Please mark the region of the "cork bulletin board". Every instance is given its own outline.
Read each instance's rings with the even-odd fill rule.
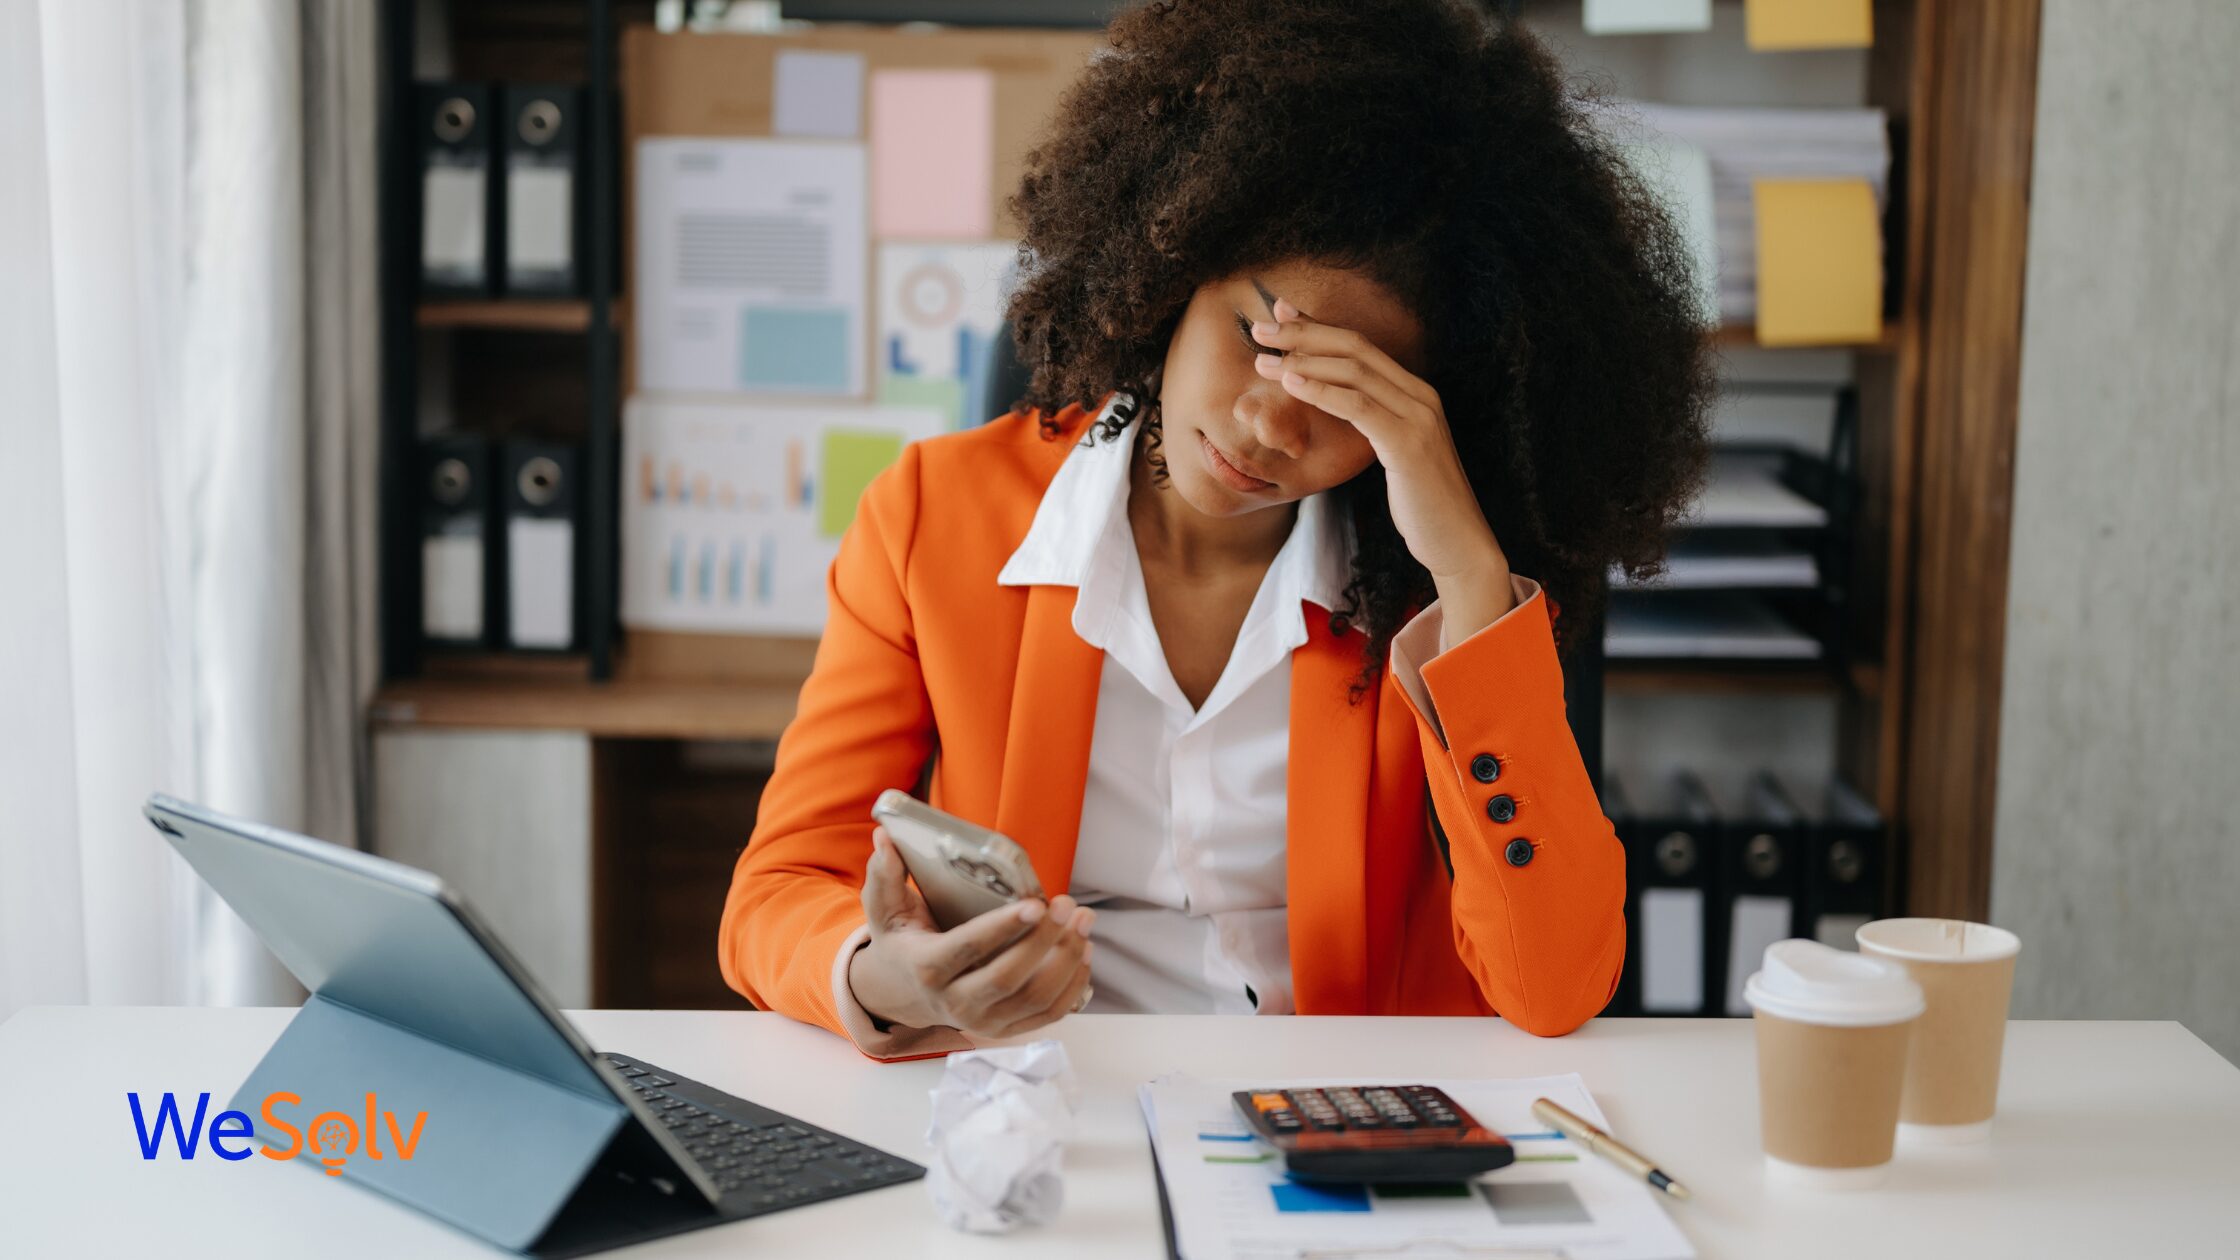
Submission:
[[[775,408],[904,403],[882,357],[899,354],[874,335],[883,247],[922,239],[991,257],[1017,240],[1018,228],[1004,204],[1020,183],[1027,153],[1045,132],[1064,94],[1102,43],[1095,33],[827,24],[781,33],[624,31],[621,48],[623,238],[620,319],[623,392],[635,402],[707,398]],[[729,395],[725,382],[678,381],[667,346],[657,346],[649,363],[645,328],[669,326],[638,308],[664,301],[642,282],[640,225],[658,232],[666,211],[641,207],[641,141],[655,141],[645,152],[692,139],[801,141],[805,160],[847,144],[864,146],[868,192],[855,222],[863,224],[860,314],[845,372],[820,381],[816,396],[790,394],[782,384]],[[714,630],[632,621],[621,676],[649,679],[797,680],[805,675],[817,640],[805,631]],[[966,71],[971,75],[919,76],[918,81],[970,81],[979,91],[974,155],[956,169],[987,169],[985,190],[957,186],[939,158],[919,165],[921,187],[901,187],[873,132],[883,115],[876,97],[882,88],[913,77],[893,72]],[[801,91],[784,86],[785,66],[859,66],[822,82],[815,100],[823,129],[803,132]],[[706,563],[666,562],[650,537],[629,538],[626,531],[622,561],[644,575],[667,563],[706,580]],[[950,221],[968,226],[928,233],[882,231],[881,220],[900,205],[919,221],[939,220],[942,206],[962,208]],[[743,565],[719,548],[714,582],[755,585],[752,547]],[[820,493],[831,494],[838,482],[826,442],[827,463],[805,462]],[[783,245],[768,245],[762,254],[737,243],[714,247],[765,259],[782,254]],[[851,502],[826,506],[824,545],[836,520],[853,511]],[[621,469],[625,497],[652,472]],[[965,340],[951,354],[978,359],[981,342]],[[729,487],[686,485],[685,494],[729,493]],[[797,593],[808,578],[804,562],[789,575]],[[859,481],[872,467],[867,458],[852,469]],[[849,278],[840,278],[840,293],[853,293]]]

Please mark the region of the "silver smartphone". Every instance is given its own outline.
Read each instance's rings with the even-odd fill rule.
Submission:
[[[1014,901],[1045,896],[1026,852],[1008,837],[925,804],[900,790],[888,789],[876,799],[871,816],[886,829],[925,900],[936,924],[945,930]]]

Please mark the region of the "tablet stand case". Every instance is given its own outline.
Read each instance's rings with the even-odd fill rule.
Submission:
[[[277,1116],[305,1134],[296,1159],[323,1173],[325,1152],[311,1149],[311,1119],[338,1110],[364,1129],[370,1093],[381,1111],[397,1111],[397,1128],[409,1143],[416,1113],[428,1116],[410,1161],[399,1158],[385,1118],[377,1118],[380,1159],[368,1158],[362,1135],[339,1168],[339,1175],[504,1249],[559,1260],[724,1222],[733,1217],[701,1198],[620,1101],[598,1099],[463,1051],[314,993],[229,1104],[250,1116],[260,1141],[285,1150],[287,1134],[269,1125],[261,1109],[275,1090],[301,1097]],[[671,1191],[652,1184],[666,1169]]]

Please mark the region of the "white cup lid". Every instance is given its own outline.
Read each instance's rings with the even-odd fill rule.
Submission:
[[[1826,1025],[1863,1026],[1904,1022],[1920,1015],[1926,1006],[1920,986],[1896,962],[1836,949],[1801,937],[1777,942],[1765,948],[1762,969],[1746,981],[1745,998],[1753,1008],[1783,1019]]]

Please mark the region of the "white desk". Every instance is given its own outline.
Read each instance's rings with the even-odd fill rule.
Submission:
[[[955,1234],[937,1222],[920,1182],[667,1239],[626,1253],[633,1256],[977,1256],[1160,1257],[1163,1248],[1146,1141],[1133,1090],[1141,1080],[1177,1068],[1204,1075],[1518,1076],[1578,1070],[1620,1134],[1688,1183],[1698,1198],[1671,1208],[1703,1257],[2232,1256],[2240,1229],[2240,1072],[2176,1023],[2017,1023],[2010,1029],[1999,1121],[1987,1147],[1902,1152],[1885,1188],[1860,1194],[1769,1193],[1760,1176],[1753,1052],[1748,1021],[1600,1020],[1568,1038],[1540,1041],[1493,1020],[1072,1016],[1056,1028],[1086,1086],[1082,1136],[1067,1152],[1067,1205],[1056,1226],[992,1239]],[[25,1257],[138,1255],[494,1256],[484,1245],[312,1169],[268,1160],[141,1160],[124,1093],[210,1093],[221,1107],[293,1013],[280,1009],[35,1008],[0,1025],[0,1255]],[[940,1060],[875,1065],[827,1034],[766,1013],[586,1012],[575,1017],[589,1039],[922,1162],[928,1091],[942,1070]]]

